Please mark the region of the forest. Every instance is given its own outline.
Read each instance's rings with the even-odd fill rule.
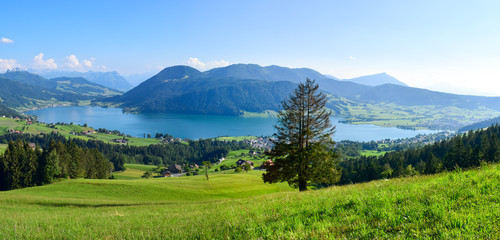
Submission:
[[[419,148],[414,148],[401,151],[397,151],[389,152],[380,157],[370,156],[362,156],[341,162],[342,174],[339,184],[346,184],[364,182],[378,179],[399,177],[416,175],[421,174],[432,174],[447,171],[477,167],[485,163],[494,163],[500,161],[500,125],[494,125],[486,129],[475,131],[470,131],[466,133]]]
[[[55,142],[53,139],[47,146],[42,149],[36,145],[30,144],[24,141],[18,140],[16,141],[10,141],[4,155],[0,156],[0,190],[10,190],[28,187],[44,185],[51,183],[58,178],[79,178],[100,179],[109,178],[113,170],[113,166],[97,149],[84,149],[77,146],[74,142],[68,141],[64,143],[60,141]]]
[[[81,148],[95,148],[113,163],[116,171],[124,170],[123,163],[136,163],[150,165],[162,165],[166,166],[174,163],[178,164],[191,163],[195,163],[201,165],[203,161],[217,162],[221,157],[226,157],[230,150],[250,149],[252,147],[246,143],[235,141],[219,141],[211,139],[206,139],[184,142],[175,142],[167,144],[157,144],[146,146],[134,146],[123,144],[108,143],[98,140],[84,140],[76,138],[68,139],[61,135],[55,133],[34,135],[10,133],[0,136],[0,142],[6,143],[12,141],[21,140],[34,143],[40,146],[48,146],[52,140],[66,143],[70,142]]]

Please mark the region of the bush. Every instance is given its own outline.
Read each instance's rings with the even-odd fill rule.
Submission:
[[[152,175],[153,174],[149,171],[147,171],[140,177],[145,178],[150,178]]]
[[[236,173],[240,173],[242,170],[241,166],[237,166],[239,167],[236,167],[234,172]]]
[[[215,172],[219,172],[219,168],[215,168],[214,172],[215,170]]]

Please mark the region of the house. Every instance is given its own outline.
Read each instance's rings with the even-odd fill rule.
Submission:
[[[239,160],[235,163],[239,166],[245,165],[246,164],[250,164],[248,165],[252,166],[255,164],[251,161],[246,161],[242,159]]]
[[[240,159],[235,163],[239,166],[240,166],[244,164],[245,164],[246,161],[242,159]]]
[[[171,172],[167,170],[162,172],[163,177],[170,177],[171,176]]]
[[[198,168],[200,167],[196,164],[192,164],[188,166],[192,169],[194,168]]]
[[[172,173],[182,173],[182,167],[180,165],[176,164],[173,164],[168,167],[168,171],[170,171]]]
[[[274,162],[273,161],[269,159],[270,160],[268,160],[261,165],[260,168],[261,170],[265,170],[266,168],[266,166],[270,166],[274,165]]]
[[[114,139],[111,141],[118,143],[126,144],[128,141],[127,139]]]

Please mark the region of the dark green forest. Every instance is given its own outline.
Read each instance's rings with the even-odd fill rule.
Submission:
[[[42,149],[37,146],[33,147],[29,143],[19,140],[10,142],[5,152],[0,158],[0,190],[9,190],[42,185],[51,183],[58,178],[83,178],[98,179],[109,178],[113,169],[113,165],[96,149],[86,149],[78,147],[74,142],[69,141],[65,143],[59,141],[56,142],[52,140],[49,145]]]
[[[340,184],[346,184],[364,182],[379,179],[400,177],[421,174],[433,174],[445,171],[470,168],[479,166],[484,163],[500,162],[500,125],[494,125],[484,130],[470,131],[458,136],[419,148],[415,148],[399,151],[389,152],[380,157],[372,157],[362,156],[341,162],[342,174]]]
[[[97,140],[84,140],[76,138],[71,139],[67,139],[59,134],[52,133],[39,135],[21,134],[6,134],[0,137],[0,143],[21,140],[34,143],[40,146],[44,147],[49,145],[51,141],[76,144],[75,145],[82,148],[96,149],[114,164],[116,170],[123,170],[123,163],[137,163],[151,165],[163,165],[191,163],[202,164],[203,161],[217,162],[222,157],[226,157],[230,150],[249,149],[250,145],[242,142],[232,141],[217,141],[212,139],[208,139],[186,142],[188,143],[177,142],[166,144],[157,144],[146,146],[132,146],[107,143]]]

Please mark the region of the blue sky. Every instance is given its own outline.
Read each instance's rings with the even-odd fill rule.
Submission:
[[[52,1],[4,1],[0,3],[0,73],[13,66],[43,70],[49,69],[87,71],[118,71],[124,75],[156,72],[171,65],[188,64],[202,70],[234,63],[251,63],[292,67],[307,67],[341,78],[346,78],[382,72],[386,72],[412,86],[451,92],[470,93],[483,93],[500,96],[500,10],[500,1],[282,1],[276,0],[256,1]]]

